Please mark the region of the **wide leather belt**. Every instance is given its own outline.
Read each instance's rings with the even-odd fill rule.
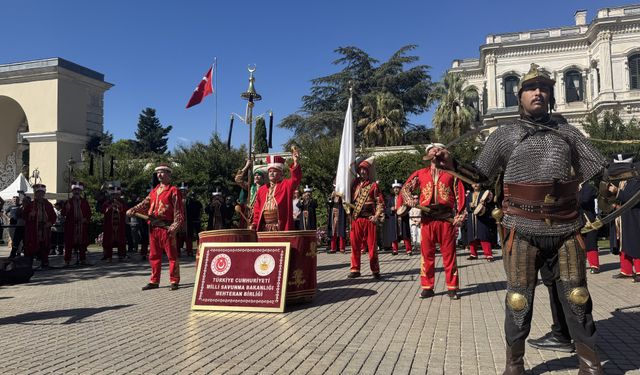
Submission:
[[[575,200],[578,190],[578,181],[572,181],[565,182],[533,183],[504,183],[504,190],[505,200],[508,197],[513,197],[524,201],[539,202],[545,202],[548,198],[550,196],[557,200],[569,198],[573,197]]]
[[[578,181],[570,181],[568,182],[517,184],[509,183],[505,183],[504,190],[505,197],[502,206],[505,214],[519,216],[534,220],[544,220],[548,223],[552,222],[571,222],[579,217],[577,199]]]

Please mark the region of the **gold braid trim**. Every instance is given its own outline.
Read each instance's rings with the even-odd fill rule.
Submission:
[[[358,192],[357,190],[358,195],[356,201],[356,206],[353,212],[353,215],[354,219],[358,217],[363,207],[367,200],[370,191],[372,187],[372,186],[371,182],[370,184],[362,188],[358,188]]]

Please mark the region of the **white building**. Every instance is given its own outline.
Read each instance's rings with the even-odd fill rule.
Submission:
[[[640,4],[600,9],[591,23],[587,24],[587,11],[578,9],[575,14],[575,25],[553,28],[492,35],[487,36],[486,43],[480,47],[480,58],[454,60],[450,72],[459,72],[467,81],[467,85],[474,85],[478,90],[480,102],[475,104],[480,108],[484,124],[497,124],[517,118],[517,88],[519,80],[529,69],[531,63],[536,63],[555,79],[556,112],[563,114],[571,124],[579,127],[586,114],[593,111],[599,114],[606,110],[618,110],[623,119],[639,118],[640,109]]]

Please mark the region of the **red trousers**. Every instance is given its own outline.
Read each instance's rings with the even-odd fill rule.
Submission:
[[[403,242],[405,246],[406,252],[408,253],[412,252],[412,245],[410,240],[408,239],[404,239]],[[399,242],[397,241],[393,241],[392,244],[392,251],[396,253],[398,252],[399,244]]]
[[[35,258],[37,257],[41,262],[42,265],[48,265],[49,263],[50,241],[44,240],[46,241],[36,241],[36,249],[25,249],[25,256]]]
[[[106,259],[111,259],[113,255],[113,247],[116,246],[117,248],[117,254],[119,258],[125,258],[126,256],[126,252],[125,241],[121,241],[124,242],[121,244],[117,243],[116,244],[114,240],[112,243],[103,242],[103,257]]]
[[[433,289],[435,282],[435,252],[436,248],[435,244],[439,243],[445,271],[445,282],[448,290],[457,290],[459,285],[455,246],[456,234],[456,229],[450,222],[442,220],[429,220],[422,222],[421,231],[421,270],[420,277],[422,289]]]
[[[85,246],[77,245],[79,246],[69,247],[65,247],[64,252],[64,260],[65,262],[69,262],[71,261],[72,253],[74,249],[78,249],[79,253],[79,258],[81,261],[85,261],[86,257],[87,247]]]
[[[625,275],[631,276],[634,275],[634,268],[636,273],[640,273],[640,258],[633,258],[627,255],[622,251],[620,251],[620,272]]]
[[[339,236],[335,235],[331,238],[331,242],[330,247],[332,251],[336,251],[336,245],[337,241],[335,241],[339,238],[339,248],[341,252],[344,252],[345,250],[345,238],[343,237],[337,237]]]
[[[482,241],[478,239],[475,240],[469,243],[469,248],[471,257],[472,256],[477,257],[477,246],[480,245],[483,251],[485,258],[492,258],[492,252],[491,243],[488,241]]]
[[[163,252],[166,253],[169,260],[170,283],[179,283],[180,279],[178,252],[175,237],[169,236],[167,229],[153,226],[150,229],[150,243],[149,262],[152,270],[150,282],[156,284],[160,283],[162,260],[162,256]]]
[[[351,255],[351,272],[360,272],[361,251],[366,243],[369,254],[370,266],[372,273],[380,273],[378,258],[376,240],[376,225],[367,218],[358,217],[356,220],[352,221],[350,236],[352,248]]]
[[[595,249],[590,249],[586,251],[587,261],[588,259],[589,268],[592,268],[599,269],[599,253],[597,248]]]

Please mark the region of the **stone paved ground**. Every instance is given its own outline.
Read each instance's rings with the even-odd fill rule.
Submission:
[[[500,374],[505,360],[503,330],[505,280],[501,262],[468,261],[464,252],[459,253],[462,299],[451,302],[444,293],[443,272],[437,273],[436,297],[425,300],[419,299],[418,271],[419,257],[381,255],[382,281],[373,281],[365,265],[362,279],[347,280],[349,255],[319,253],[318,258],[318,292],[313,303],[290,309],[283,314],[190,311],[194,274],[194,261],[184,258],[181,268],[183,287],[175,292],[169,291],[165,267],[161,289],[143,292],[139,288],[147,283],[149,271],[147,263],[134,260],[124,263],[100,264],[98,249],[92,249],[91,258],[97,265],[87,268],[57,269],[37,272],[29,284],[0,287],[0,374],[427,374]],[[589,276],[590,290],[595,301],[594,315],[598,325],[600,350],[607,374],[640,374],[640,284],[610,279],[617,270],[617,258],[602,251],[603,273]],[[576,374],[577,361],[574,355],[540,351],[528,348],[525,356],[526,366],[535,374]],[[537,337],[545,333],[551,324],[546,289],[538,286],[531,337]],[[54,257],[52,264],[61,265],[60,257]],[[0,248],[0,256],[8,256],[6,248]],[[438,256],[438,271],[442,270]]]

